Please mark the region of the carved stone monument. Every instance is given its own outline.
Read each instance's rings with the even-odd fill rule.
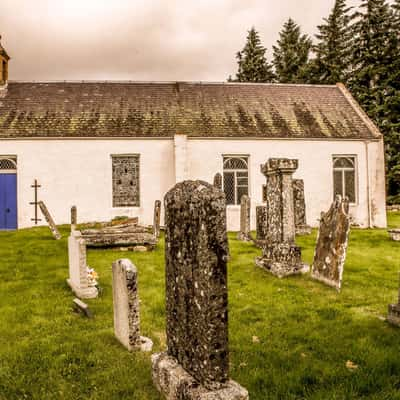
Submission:
[[[153,343],[149,338],[140,336],[139,296],[138,295],[138,276],[136,268],[129,259],[119,259],[112,264],[113,305],[114,311],[114,329],[115,335],[120,342],[130,351],[140,350],[145,351],[151,351]]]
[[[186,181],[179,183],[166,194],[164,201],[166,230],[165,235],[167,335],[167,353],[153,354],[152,359],[152,370],[153,380],[158,389],[170,400],[241,400],[248,399],[247,391],[229,378],[227,271],[228,245],[226,230],[226,206],[224,193],[209,183],[202,181]]]
[[[222,175],[220,173],[216,173],[214,177],[213,185],[217,188],[221,190],[222,190]]]
[[[349,208],[348,198],[343,199],[338,194],[327,213],[321,213],[320,224],[317,241],[312,268],[312,277],[328,285],[340,290],[341,286],[344,263],[345,262],[350,226],[350,218],[348,214]]]
[[[98,296],[98,289],[90,283],[86,258],[86,244],[79,231],[72,231],[68,239],[69,274],[69,278],[67,282],[75,294],[80,298],[94,298]]]
[[[293,196],[294,204],[295,224],[296,234],[302,235],[311,233],[311,228],[307,225],[306,220],[306,210],[304,188],[304,181],[301,179],[293,179]]]
[[[250,219],[251,201],[248,195],[242,195],[241,199],[240,218],[240,230],[238,233],[238,240],[243,241],[251,241],[250,223]]]
[[[44,216],[55,239],[57,240],[61,239],[61,235],[58,230],[55,223],[48,210],[46,206],[43,201],[39,201],[38,204],[42,213]]]
[[[71,231],[74,231],[76,229],[77,221],[77,208],[76,206],[72,206],[71,209]]]
[[[256,258],[256,265],[257,265],[269,271],[280,278],[290,275],[308,272],[310,268],[301,262],[301,250],[295,243],[295,225],[294,208],[292,176],[298,166],[298,160],[292,159],[274,158],[270,158],[267,163],[261,166],[261,172],[266,176],[267,182],[266,188],[267,202],[267,236],[262,256]]]
[[[158,239],[160,235],[160,227],[161,207],[161,202],[160,200],[156,200],[154,206],[153,228],[153,234],[156,239]]]

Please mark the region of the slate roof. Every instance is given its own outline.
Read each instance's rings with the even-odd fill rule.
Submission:
[[[288,85],[278,84],[203,83],[109,82],[9,82],[7,88],[0,90],[0,138],[48,137],[170,137],[178,133],[194,137],[259,137],[282,138],[338,138],[357,139],[380,138],[379,132],[342,86]]]

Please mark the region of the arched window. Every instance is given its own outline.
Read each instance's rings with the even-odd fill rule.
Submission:
[[[17,166],[16,159],[11,157],[1,157],[0,155],[0,173],[11,173],[16,172],[17,168]]]
[[[343,197],[347,196],[351,204],[356,202],[356,160],[354,156],[333,156],[333,170],[334,198],[338,194]]]
[[[248,156],[223,156],[223,180],[224,190],[226,197],[226,205],[236,205],[240,204],[241,198],[244,195],[248,195]]]

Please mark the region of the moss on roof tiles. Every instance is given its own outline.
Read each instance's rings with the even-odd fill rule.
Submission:
[[[376,137],[346,98],[341,90],[333,86],[251,84],[164,83],[62,82],[54,83],[10,82],[2,95],[0,106],[0,137],[171,137],[178,132],[193,137],[225,137],[318,138],[345,138],[364,139]]]

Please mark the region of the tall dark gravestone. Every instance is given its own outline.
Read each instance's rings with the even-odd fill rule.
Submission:
[[[167,316],[167,353],[152,355],[153,379],[158,389],[170,400],[218,400],[237,400],[248,399],[247,391],[229,378],[228,319],[227,271],[228,247],[226,228],[226,212],[225,195],[221,190],[204,181],[184,181],[176,185],[164,197],[165,215],[166,308]]]
[[[306,220],[306,209],[304,187],[304,181],[301,179],[293,179],[293,193],[294,207],[295,227],[296,233],[301,235],[306,234],[311,234],[311,228],[307,225]]]
[[[220,173],[216,173],[214,177],[213,184],[215,187],[221,190],[222,190],[222,175]]]

